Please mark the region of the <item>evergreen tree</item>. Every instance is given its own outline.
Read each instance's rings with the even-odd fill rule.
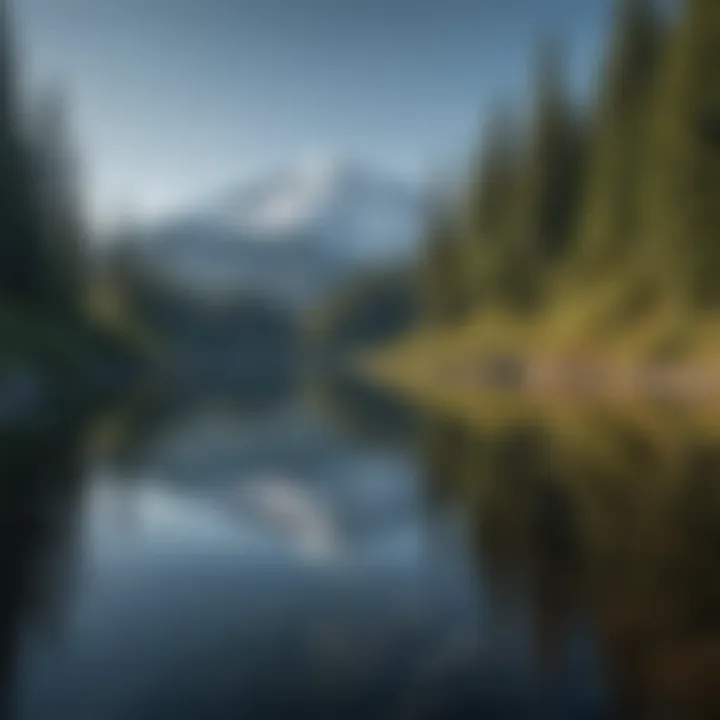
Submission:
[[[512,264],[514,268],[507,290],[511,303],[525,308],[538,303],[546,275],[568,251],[574,234],[582,175],[582,142],[577,120],[565,96],[562,79],[561,58],[557,45],[547,44],[540,55],[534,115],[527,156],[520,166],[520,180],[515,214],[516,222],[512,245]]]
[[[517,174],[517,140],[512,115],[504,105],[499,105],[488,121],[481,151],[470,178],[466,212],[466,255],[465,270],[467,278],[469,303],[474,306],[498,301],[501,291],[500,282],[509,262],[510,220],[513,212],[514,190]]]
[[[47,300],[53,308],[68,314],[77,314],[85,289],[85,235],[81,215],[76,160],[71,151],[66,122],[65,102],[61,93],[55,89],[48,93],[37,113],[34,144],[34,180],[38,190],[39,218],[41,223],[46,284],[45,289]]]
[[[646,139],[650,104],[663,44],[660,24],[650,0],[617,0],[615,35],[601,83],[596,119],[592,133],[587,194],[583,203],[578,244],[578,261],[570,270],[579,273],[579,281],[584,284],[588,279],[615,269],[618,263],[625,261],[637,251],[639,224],[640,195],[646,158]]]
[[[720,298],[720,152],[720,89],[717,74],[720,63],[720,4],[715,0],[687,0],[670,42],[653,110],[652,141],[647,174],[643,186],[645,191],[643,232],[644,248],[660,281],[677,290],[681,298],[700,307],[716,306]]]
[[[420,279],[422,315],[429,325],[441,325],[453,322],[461,318],[467,306],[463,283],[463,256],[455,213],[444,203],[438,203],[431,213],[420,270]]]
[[[25,142],[22,136],[18,95],[15,81],[9,11],[7,0],[0,0],[0,294],[20,300],[37,302],[40,297],[41,277],[40,268],[41,264],[38,232],[30,172]]]

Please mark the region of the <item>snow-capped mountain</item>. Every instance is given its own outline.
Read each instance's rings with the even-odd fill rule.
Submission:
[[[143,262],[163,278],[199,292],[222,293],[248,292],[299,303],[317,297],[360,270],[409,257],[415,247],[421,228],[424,202],[422,192],[408,184],[379,172],[353,165],[324,162],[305,164],[233,190],[203,205],[196,212],[172,219],[147,230],[139,247]]]
[[[397,180],[357,166],[345,165],[330,161],[303,163],[299,168],[276,175],[265,181],[229,194],[210,210],[244,234],[264,240],[289,240],[312,236],[316,244],[336,254],[362,262],[401,255],[413,247],[417,235],[421,201],[418,192]]]

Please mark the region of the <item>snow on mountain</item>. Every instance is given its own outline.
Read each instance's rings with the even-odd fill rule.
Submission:
[[[323,293],[362,269],[410,257],[420,234],[423,215],[423,196],[419,190],[385,174],[358,166],[333,162],[316,162],[278,173],[257,182],[247,184],[203,205],[198,211],[166,222],[147,231],[142,260],[165,277],[200,292],[228,293],[242,291],[258,293],[292,302],[302,302]]]
[[[236,223],[243,230],[267,236],[285,236],[315,221],[333,201],[333,192],[342,181],[340,167],[330,162],[304,164],[293,172],[281,174],[258,185],[243,189],[223,200],[215,210],[232,222]]]
[[[247,186],[227,196],[210,208],[210,212],[244,234],[260,240],[288,240],[312,236],[316,244],[336,254],[358,260],[402,254],[412,248],[417,237],[422,204],[419,192],[399,181],[368,169],[331,161],[304,163],[291,171],[279,173],[263,182]]]

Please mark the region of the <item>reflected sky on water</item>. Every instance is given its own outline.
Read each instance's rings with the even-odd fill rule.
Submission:
[[[3,449],[8,482],[3,527],[2,683],[6,717],[21,720],[53,718],[273,718],[301,716],[362,718],[713,717],[719,697],[712,679],[720,663],[720,642],[715,642],[720,588],[713,575],[720,497],[715,482],[720,455],[698,428],[677,438],[674,448],[662,441],[662,426],[605,420],[606,432],[583,431],[583,419],[529,420],[475,426],[395,408],[395,432],[372,432],[389,421],[388,397],[328,387],[294,392],[248,409],[239,393],[179,403],[156,397],[51,437],[35,437]]]

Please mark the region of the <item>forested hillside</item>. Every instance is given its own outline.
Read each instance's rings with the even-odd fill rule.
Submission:
[[[414,365],[425,376],[440,364],[511,353],[527,364],[549,358],[564,362],[569,358],[610,367],[686,363],[711,365],[720,355],[717,334],[720,303],[720,123],[716,71],[720,53],[720,5],[714,0],[687,0],[670,8],[645,0],[617,0],[614,27],[592,102],[580,107],[571,102],[564,78],[561,49],[548,43],[538,53],[534,108],[531,118],[518,117],[505,105],[486,120],[481,152],[471,164],[461,192],[438,201],[426,239],[426,251],[418,271],[422,282],[423,326],[416,336],[379,359],[384,371],[403,374]]]
[[[70,374],[79,381],[100,365],[134,363],[138,358],[137,350],[118,328],[100,317],[91,301],[93,281],[90,257],[90,234],[85,222],[81,199],[79,160],[73,147],[66,104],[62,92],[51,86],[41,98],[28,99],[20,86],[20,57],[14,37],[10,10],[5,0],[0,5],[0,369],[26,367],[42,368],[45,375]]]

